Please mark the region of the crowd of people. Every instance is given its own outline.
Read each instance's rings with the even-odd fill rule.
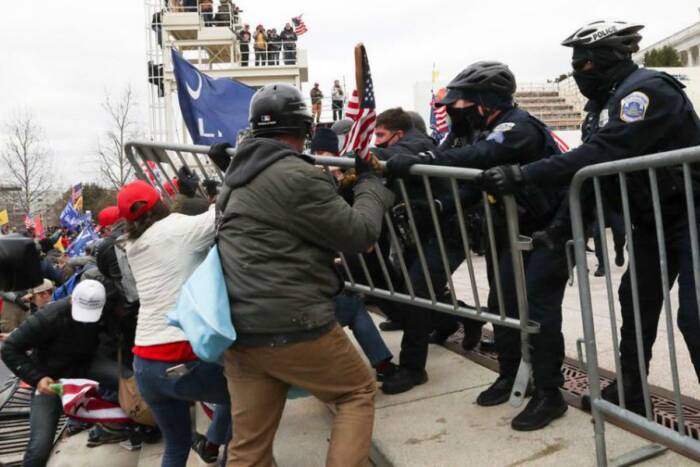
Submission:
[[[288,65],[294,65],[296,62],[296,47],[297,35],[294,29],[290,23],[286,23],[283,29],[278,33],[276,28],[267,29],[261,24],[257,25],[254,32],[251,32],[250,25],[244,24],[242,29],[237,33],[241,55],[241,66],[249,66],[250,46],[252,40],[255,57],[255,66],[277,66],[281,64]],[[279,59],[281,54],[282,60]]]
[[[179,192],[173,200],[145,181],[133,181],[118,191],[117,204],[99,215],[103,238],[89,250],[72,293],[49,299],[47,292],[68,278],[66,272],[47,270],[47,281],[27,293],[18,291],[12,297],[29,296],[34,308],[16,330],[6,336],[1,357],[12,371],[37,390],[32,399],[32,436],[24,465],[44,465],[50,448],[48,432],[56,425],[61,403],[50,385],[60,377],[94,377],[109,398],[120,372],[133,372],[141,397],[148,404],[165,442],[163,466],[184,466],[191,448],[206,462],[216,461],[221,446],[228,444],[227,461],[230,466],[272,465],[272,444],[290,389],[299,388],[336,407],[327,458],[328,466],[366,466],[372,434],[377,381],[385,395],[399,394],[428,382],[427,364],[429,343],[441,343],[463,326],[465,350],[479,346],[484,322],[433,312],[419,306],[343,291],[344,280],[369,274],[377,288],[387,289],[387,273],[397,291],[448,303],[447,281],[466,258],[458,219],[467,218],[475,240],[483,233],[482,191],[492,194],[495,242],[469,246],[485,255],[489,284],[501,283],[501,300],[492,286],[485,307],[497,315],[500,301],[507,316],[518,318],[517,294],[501,197],[515,194],[521,234],[533,237],[534,247],[523,254],[530,319],[539,323],[539,332],[531,336],[532,379],[527,406],[510,422],[515,431],[541,430],[568,410],[561,392],[564,349],[562,302],[568,275],[565,246],[571,235],[567,190],[573,174],[586,165],[700,144],[700,122],[680,83],[667,74],[637,67],[631,59],[641,38],[639,24],[598,22],[581,27],[562,44],[573,48],[573,76],[588,102],[581,146],[564,152],[549,128],[514,103],[516,78],[506,64],[486,60],[469,65],[450,82],[447,93],[436,105],[445,107],[451,121],[450,135],[439,146],[428,134],[419,115],[394,107],[378,114],[369,160],[355,154],[354,169],[330,168],[331,178],[307,155],[337,156],[352,123],[341,119],[330,128],[318,127],[317,92],[310,112],[299,89],[283,84],[263,86],[252,98],[250,109],[251,136],[239,141],[232,159],[229,143],[212,145],[208,156],[226,174],[220,187],[183,166],[178,173]],[[618,404],[618,384],[623,384],[627,410],[644,413],[642,378],[648,367],[663,298],[649,179],[646,173],[629,174],[633,248],[637,260],[644,369],[638,363],[630,269],[624,273],[620,287],[622,379],[603,389],[603,398]],[[230,317],[238,336],[223,356],[223,366],[199,360],[185,334],[165,320],[186,281],[214,244],[218,248],[230,309],[220,311]],[[670,281],[679,280],[679,323],[696,372],[700,376],[700,327],[692,268],[683,182],[669,169],[658,169]],[[493,326],[500,373],[494,382],[477,396],[476,404],[487,407],[505,403],[511,394],[521,358],[520,333],[515,329]],[[416,163],[482,169],[476,181],[460,183],[458,193],[465,212],[457,213],[450,184],[432,180],[433,207],[422,180],[410,176]],[[404,331],[397,362],[366,310],[370,301],[388,317],[379,329]],[[212,423],[206,434],[192,434],[189,407],[194,400],[214,404]],[[398,234],[407,280],[393,268],[387,221]],[[604,220],[611,225],[620,205],[611,188]],[[407,226],[404,190],[411,198],[418,239]],[[269,64],[269,34],[259,25],[262,58]],[[349,325],[370,365],[370,370],[341,327]],[[624,266],[623,238],[616,235],[616,264]],[[113,440],[115,431],[103,427],[91,438]],[[359,261],[356,254],[370,252],[376,243],[385,257],[372,254]],[[442,237],[433,229],[432,214],[437,213]],[[346,270],[338,268],[339,252],[345,254]],[[594,203],[588,203],[586,216],[593,220]],[[119,369],[117,354],[124,354],[124,367]]]

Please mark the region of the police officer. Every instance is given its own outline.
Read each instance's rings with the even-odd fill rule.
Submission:
[[[451,121],[451,131],[455,137],[470,140],[472,144],[456,148],[440,149],[417,155],[398,155],[388,161],[387,168],[390,174],[400,176],[406,175],[413,164],[435,164],[486,169],[505,163],[524,164],[561,152],[551,133],[543,123],[514,105],[513,100],[516,84],[513,74],[506,65],[498,62],[477,62],[464,69],[448,86],[448,92],[438,105],[445,105]],[[564,343],[561,331],[561,305],[568,275],[564,247],[561,242],[551,247],[540,245],[524,254],[527,294],[531,319],[541,324],[540,332],[531,337],[534,380],[537,391],[525,409],[511,421],[512,429],[524,431],[540,429],[566,412],[567,406],[558,388],[563,382],[561,370],[564,354]],[[500,371],[498,379],[477,397],[477,404],[484,406],[498,405],[507,401],[513,386],[520,359],[520,334],[514,329],[494,326]],[[542,190],[534,188],[517,198],[520,207],[527,213],[520,218],[520,230],[526,235],[547,227],[561,204],[562,194],[559,190]],[[500,271],[507,316],[518,316],[517,300],[512,267],[503,221],[497,233]],[[492,292],[489,301],[490,312],[496,312],[497,303]],[[476,191],[477,200],[482,195]],[[490,275],[494,265],[489,265]]]
[[[501,193],[513,193],[527,186],[538,185],[567,184],[578,170],[588,165],[692,146],[700,145],[700,123],[682,84],[666,73],[637,67],[631,59],[631,54],[637,51],[642,25],[623,22],[596,21],[578,29],[561,44],[573,48],[573,76],[582,94],[589,99],[586,109],[588,113],[583,129],[583,144],[567,153],[521,166],[502,166],[484,173],[484,184]],[[690,255],[689,231],[682,175],[676,168],[656,169],[662,208],[665,240],[671,284],[679,278],[679,300],[678,325],[685,339],[696,373],[700,376],[700,327]],[[630,210],[633,225],[632,240],[636,264],[644,355],[647,372],[663,299],[659,258],[648,173],[643,171],[627,175]],[[626,407],[640,414],[645,414],[634,327],[631,272],[628,268],[622,279],[619,290],[622,319],[620,352]],[[603,390],[603,398],[618,404],[618,391],[616,382]],[[605,193],[619,193],[619,186]],[[694,170],[693,179],[699,178]]]

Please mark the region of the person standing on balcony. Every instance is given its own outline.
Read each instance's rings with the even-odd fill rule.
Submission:
[[[268,38],[268,64],[273,66],[279,65],[279,58],[281,47],[280,36],[277,32],[275,28],[268,30],[267,36]]]
[[[284,61],[285,65],[294,65],[296,62],[296,47],[297,35],[292,27],[290,23],[286,23],[284,28],[280,35],[282,42],[284,53]]]
[[[666,73],[636,66],[631,55],[638,51],[643,25],[618,21],[597,21],[579,28],[561,44],[573,48],[572,59],[573,76],[580,91],[589,100],[585,108],[589,112],[582,127],[582,144],[569,152],[521,166],[501,166],[488,171],[483,175],[495,192],[515,193],[534,185],[567,185],[579,170],[587,166],[700,145],[700,122],[682,83]],[[629,267],[622,277],[619,289],[620,310],[623,322],[620,332],[620,360],[623,381],[615,381],[602,390],[602,399],[619,405],[618,385],[623,384],[626,409],[644,416],[646,412],[642,372],[647,373],[664,298],[652,189],[648,170],[627,173],[629,210],[632,226],[631,236],[627,238],[630,257],[635,256],[636,272]],[[700,380],[700,325],[692,260],[690,233],[684,181],[679,166],[656,169],[670,288],[678,279],[678,303],[677,324],[686,342],[696,375]],[[602,183],[611,183],[602,189],[615,209],[621,212],[620,186],[611,177],[603,177]],[[644,368],[640,368],[635,328],[635,301],[639,309]],[[692,191],[697,204],[700,197],[699,170],[691,165]],[[633,273],[636,277],[639,296],[633,297]],[[587,208],[594,208],[595,199],[590,195]],[[700,217],[700,206],[696,204],[696,212]]]
[[[265,66],[267,62],[267,38],[264,27],[260,23],[256,28],[254,40],[255,60],[255,66]]]
[[[334,122],[341,119],[343,110],[344,100],[344,92],[339,82],[339,80],[335,80],[332,90],[332,104],[333,120]]]
[[[319,86],[319,82],[316,82],[310,92],[310,95],[312,107],[312,115],[314,119],[315,123],[319,123],[322,107],[322,100],[324,96]]]
[[[251,39],[251,35],[248,24],[245,24],[242,30],[238,33],[238,37],[241,54],[241,66],[247,67],[249,58],[249,46]]]

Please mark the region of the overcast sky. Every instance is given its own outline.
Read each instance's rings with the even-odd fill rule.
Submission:
[[[439,71],[441,80],[447,80],[471,62],[486,59],[499,60],[509,64],[520,82],[543,81],[568,71],[570,51],[558,44],[584,22],[602,18],[621,19],[646,24],[642,46],[648,45],[700,20],[697,0],[677,0],[645,2],[637,0],[570,2],[547,0],[513,1],[364,1],[342,2],[323,1],[240,0],[244,21],[254,26],[259,23],[279,30],[290,17],[303,13],[309,32],[300,38],[298,47],[308,49],[310,82],[319,81],[324,89],[329,88],[333,79],[346,77],[349,84],[353,73],[352,47],[359,41],[365,42],[372,68],[378,109],[396,106],[413,107],[413,87],[416,81],[430,80],[433,62]],[[98,137],[104,132],[106,123],[100,105],[106,92],[116,93],[129,82],[134,86],[141,104],[138,116],[145,129],[148,120],[145,54],[147,27],[143,2],[136,0],[89,0],[81,2],[71,1],[3,2],[0,19],[0,120],[4,121],[17,108],[29,108],[43,127],[52,154],[53,166],[62,187],[71,182],[95,180],[94,151]]]

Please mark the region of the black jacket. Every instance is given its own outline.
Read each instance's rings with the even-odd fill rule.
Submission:
[[[631,64],[630,71],[613,90],[605,102],[589,101],[586,107],[588,114],[583,126],[583,143],[569,152],[532,163],[523,167],[524,176],[529,184],[567,184],[578,170],[585,166],[692,146],[700,145],[700,123],[691,102],[683,90],[684,85],[665,73],[647,69],[638,69]],[[653,225],[652,202],[648,172],[642,171],[628,175],[628,191],[630,195],[632,222]],[[682,175],[679,168],[657,169],[661,201],[664,205],[664,217],[682,215],[685,211]],[[612,196],[620,191],[617,186],[605,192],[611,194],[611,202],[617,202]],[[694,167],[693,180],[699,180],[699,172]]]
[[[48,376],[54,379],[61,378],[80,377],[85,375],[98,348],[101,326],[96,323],[82,323],[74,321],[71,316],[71,305],[68,297],[47,305],[31,316],[7,337],[0,353],[2,360],[11,371],[21,379],[34,387],[42,378]]]

